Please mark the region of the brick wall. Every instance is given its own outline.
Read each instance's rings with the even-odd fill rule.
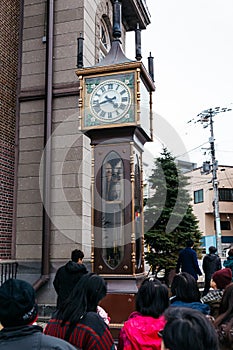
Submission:
[[[11,259],[11,245],[12,229],[13,207],[14,166],[14,153],[15,131],[16,86],[17,80],[18,45],[19,23],[19,12],[20,0],[1,0],[0,5],[0,19],[1,25],[0,48],[0,259]]]

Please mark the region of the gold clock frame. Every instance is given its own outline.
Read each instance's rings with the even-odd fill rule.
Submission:
[[[148,141],[152,141],[153,137],[152,112],[152,93],[155,89],[154,83],[149,75],[142,62],[136,61],[132,61],[123,63],[105,66],[96,66],[88,68],[82,68],[75,71],[79,79],[80,85],[79,90],[80,94],[79,99],[79,130],[85,132],[89,130],[121,127],[132,126],[134,125],[140,127],[142,126],[142,119],[140,102],[141,100],[140,84],[144,84],[148,91],[149,99],[149,105],[148,107],[150,115],[150,129],[148,137]],[[91,77],[91,78],[100,77],[105,77],[109,79],[114,79],[114,75],[115,76],[129,73],[134,73],[135,76],[134,81],[134,89],[135,112],[135,117],[134,122],[128,122],[120,123],[122,122],[105,123],[103,122],[98,125],[89,126],[85,126],[84,121],[84,117],[85,113],[84,109],[85,107],[84,103],[85,99],[85,79]]]

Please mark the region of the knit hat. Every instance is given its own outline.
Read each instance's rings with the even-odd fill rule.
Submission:
[[[219,270],[214,273],[212,277],[213,280],[216,284],[218,289],[225,289],[227,285],[231,283],[232,279],[232,272],[230,268],[225,268],[220,270]]]
[[[33,323],[37,316],[38,311],[38,307],[35,301],[35,292],[33,288],[30,284],[25,281],[17,279],[9,279],[1,285],[0,290],[0,322],[6,327],[25,325]]]

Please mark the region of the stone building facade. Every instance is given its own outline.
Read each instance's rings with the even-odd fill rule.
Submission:
[[[2,206],[1,234],[3,238],[0,249],[1,258],[16,259],[19,264],[18,275],[32,283],[39,291],[38,296],[41,303],[53,302],[55,298],[51,284],[56,268],[69,259],[71,250],[78,248],[84,251],[86,263],[90,260],[91,236],[91,217],[90,166],[91,162],[89,141],[79,130],[78,108],[79,104],[79,83],[75,72],[77,64],[77,38],[83,36],[84,66],[92,66],[102,59],[110,49],[113,11],[113,2],[109,0],[60,0],[52,1],[38,0],[8,1],[4,0],[5,6],[1,1],[2,15],[6,17],[7,28],[0,40],[1,48],[7,41],[9,49],[8,63],[12,66],[6,66],[6,74],[1,75],[0,79],[6,79],[3,100],[5,104],[1,120],[4,125],[1,138],[1,151],[0,156],[4,158],[1,165],[0,180],[7,189],[7,197],[1,196]],[[150,16],[145,0],[122,0],[122,45],[124,50],[126,32],[134,30],[138,22],[143,30],[150,22]],[[4,175],[4,160],[7,169]],[[47,293],[40,292],[47,289]]]

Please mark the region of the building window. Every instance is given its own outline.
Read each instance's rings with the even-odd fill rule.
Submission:
[[[231,230],[230,221],[220,221],[221,229],[222,230]]]
[[[220,224],[221,230],[231,230],[231,228],[230,221],[220,221]],[[214,226],[216,230],[216,222],[214,222]]]
[[[107,54],[110,49],[110,47],[111,45],[109,32],[106,24],[104,20],[102,20],[100,26],[100,55],[99,60],[101,61]]]
[[[194,202],[195,204],[203,202],[203,189],[195,191],[194,192]]]
[[[233,200],[233,189],[221,188],[219,188],[219,201],[228,201],[232,202]]]

